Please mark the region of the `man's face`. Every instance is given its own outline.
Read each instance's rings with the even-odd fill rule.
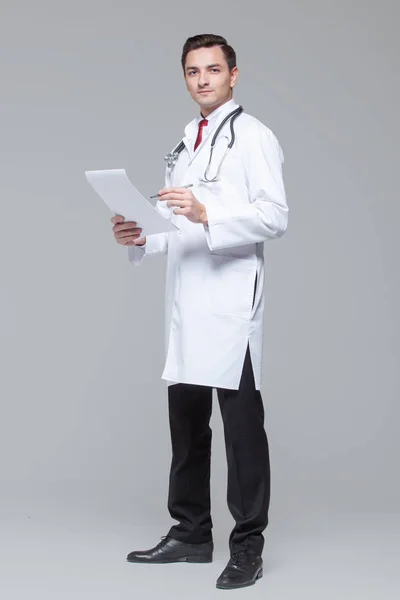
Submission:
[[[230,71],[225,57],[221,47],[217,46],[209,48],[202,48],[189,52],[186,59],[185,70],[185,79],[187,88],[193,99],[200,107],[202,115],[206,117],[218,107],[232,98],[232,89],[236,83],[238,75],[238,71],[237,66]]]

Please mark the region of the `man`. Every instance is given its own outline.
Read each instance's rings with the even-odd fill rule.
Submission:
[[[130,260],[138,266],[148,255],[168,254],[166,297],[166,362],[162,376],[168,383],[169,416],[172,446],[172,459],[169,484],[168,508],[172,518],[178,521],[153,549],[130,552],[126,560],[140,563],[208,562],[212,560],[213,547],[210,508],[210,470],[212,389],[216,388],[223,421],[228,469],[228,506],[236,524],[229,538],[230,560],[217,581],[217,587],[229,589],[253,585],[262,575],[263,530],[267,527],[270,495],[270,472],[268,443],[264,427],[264,410],[260,392],[264,295],[263,242],[281,236],[286,229],[288,211],[282,179],[283,154],[275,135],[258,120],[243,112],[237,116],[233,126],[235,137],[232,150],[223,158],[231,137],[230,120],[221,129],[210,161],[211,142],[218,127],[238,106],[233,100],[232,91],[238,77],[235,52],[221,36],[200,35],[187,39],[182,52],[182,65],[187,88],[201,112],[185,129],[184,145],[175,166],[167,167],[167,187],[159,191],[157,209],[179,227],[179,231],[141,237],[135,222],[126,222],[118,216],[112,218],[114,235],[118,243],[127,246]]]

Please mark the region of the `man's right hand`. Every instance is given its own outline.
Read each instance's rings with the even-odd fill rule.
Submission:
[[[114,225],[113,228],[114,236],[117,242],[118,243],[125,246],[134,246],[138,245],[141,246],[146,243],[146,237],[141,238],[140,235],[142,230],[136,227],[137,223],[130,221],[125,222],[124,217],[116,215],[118,216],[112,216],[111,221]]]

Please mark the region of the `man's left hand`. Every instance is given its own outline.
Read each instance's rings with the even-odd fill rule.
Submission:
[[[207,216],[206,207],[197,200],[190,189],[174,187],[172,188],[163,188],[158,193],[160,201],[166,201],[168,207],[178,206],[173,212],[177,215],[182,215],[189,219],[191,222],[196,223],[207,224]]]

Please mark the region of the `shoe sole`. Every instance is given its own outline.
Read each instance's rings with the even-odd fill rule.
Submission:
[[[258,579],[260,579],[263,575],[263,569],[261,569],[256,576],[256,578],[252,582],[244,584],[238,585],[227,586],[219,585],[217,583],[216,587],[219,589],[236,589],[240,588],[247,587],[254,585]]]
[[[143,560],[137,559],[139,560],[133,560],[127,559],[127,562],[139,564],[167,564],[179,562],[196,563],[212,563],[212,555],[206,555],[204,556],[189,556],[183,557],[167,560],[157,560],[151,561]]]

